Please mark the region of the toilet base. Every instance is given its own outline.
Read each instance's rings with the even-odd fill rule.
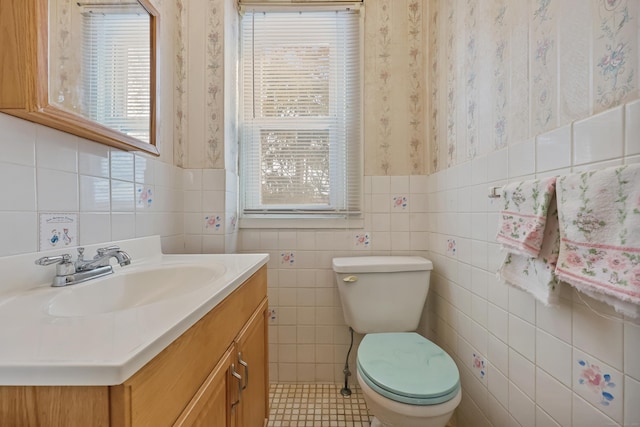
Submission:
[[[359,370],[357,373],[357,379],[369,410],[375,417],[371,424],[371,427],[445,427],[461,400],[461,389],[452,400],[437,405],[415,406],[402,403],[391,400],[379,394],[371,388],[360,376]]]

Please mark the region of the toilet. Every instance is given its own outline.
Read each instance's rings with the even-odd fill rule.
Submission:
[[[415,332],[420,320],[429,288],[430,273],[433,267],[431,261],[419,257],[397,256],[334,257],[333,266],[346,322],[354,331],[365,335],[357,351],[357,378],[368,407],[374,417],[371,427],[445,427],[461,399],[460,375],[456,365],[452,358],[438,346]]]

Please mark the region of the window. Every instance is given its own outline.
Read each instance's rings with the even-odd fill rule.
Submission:
[[[151,61],[149,18],[147,12],[141,13],[138,6],[129,11],[125,5],[118,8],[113,7],[87,11],[82,14],[83,34],[82,42],[83,66],[83,109],[92,120],[146,142],[150,141],[150,128],[149,124],[151,97],[150,65]]]
[[[243,216],[248,217],[333,216],[346,217],[360,212],[361,194],[361,90],[360,16],[358,11],[343,6],[338,10],[296,10],[246,11],[241,24],[241,52],[240,171]]]

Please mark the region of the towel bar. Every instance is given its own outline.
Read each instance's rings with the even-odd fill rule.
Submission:
[[[494,187],[489,187],[489,192],[488,197],[491,198],[500,198],[501,196],[500,192],[499,194],[499,189],[500,191],[502,187],[498,187],[492,186]]]

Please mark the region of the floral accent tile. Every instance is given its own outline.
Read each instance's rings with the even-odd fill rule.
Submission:
[[[599,366],[590,364],[588,361],[582,360],[578,360],[578,363],[582,368],[577,384],[586,386],[590,391],[599,395],[601,405],[605,406],[609,406],[611,402],[615,399],[614,395],[612,394],[613,390],[617,385],[611,381],[611,374],[602,373]]]
[[[221,217],[221,216],[213,214],[205,216],[204,221],[204,228],[209,230],[212,231],[217,232],[222,230],[222,225],[223,221]]]
[[[474,373],[481,381],[485,381],[486,371],[486,362],[482,355],[473,352],[472,356],[472,360],[471,367]]]
[[[447,239],[447,244],[446,253],[452,256],[455,256],[457,252],[457,248],[456,241],[455,239]]]
[[[365,248],[370,247],[371,243],[370,235],[368,232],[364,232],[359,234],[355,235],[355,246],[359,248]]]
[[[623,377],[621,373],[596,359],[575,349],[574,354],[575,358],[573,371],[574,391],[609,416],[618,422],[622,423]]]
[[[405,196],[394,196],[392,200],[392,208],[395,209],[405,210],[408,206],[408,198]]]
[[[136,196],[136,203],[137,207],[142,208],[151,208],[153,201],[153,191],[151,187],[138,186],[136,190],[137,195]]]
[[[50,250],[57,247],[70,246],[78,245],[78,234],[79,228],[78,219],[78,215],[74,213],[41,213],[39,216],[39,235],[40,239],[39,247],[41,251],[46,250]]]
[[[289,251],[285,251],[280,254],[281,261],[279,262],[283,265],[287,265],[291,266],[294,265],[295,259],[294,261],[295,255],[294,253]]]

